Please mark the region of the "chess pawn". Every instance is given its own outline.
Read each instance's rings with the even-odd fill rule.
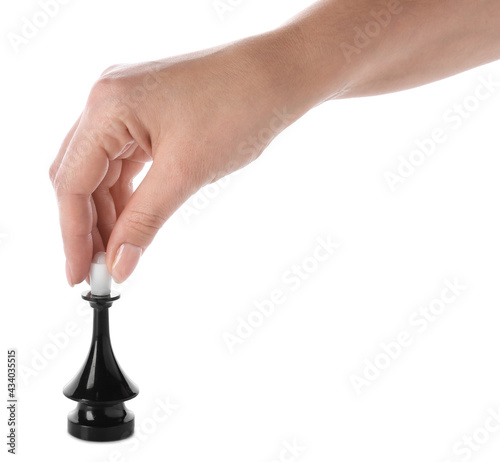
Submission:
[[[93,310],[93,331],[91,344],[87,359],[78,374],[65,386],[63,391],[64,395],[78,403],[76,409],[68,414],[68,431],[71,435],[84,440],[93,441],[112,441],[124,439],[132,435],[134,430],[134,414],[126,408],[124,402],[138,395],[138,387],[124,374],[115,358],[111,344],[109,330],[109,309],[116,300],[120,298],[119,294],[111,291],[111,277],[106,269],[104,252],[100,252],[94,257],[90,272],[91,290],[83,293],[82,298],[90,303]]]

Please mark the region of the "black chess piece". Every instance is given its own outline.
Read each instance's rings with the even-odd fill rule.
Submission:
[[[89,441],[112,441],[124,439],[132,435],[134,430],[134,414],[126,408],[124,402],[138,395],[138,387],[124,374],[115,358],[111,344],[109,330],[109,309],[120,296],[117,292],[111,292],[107,295],[96,295],[90,291],[82,293],[82,298],[88,301],[93,309],[93,331],[91,345],[87,360],[80,371],[64,388],[63,392],[66,397],[78,402],[76,409],[68,414],[68,431],[72,436]]]

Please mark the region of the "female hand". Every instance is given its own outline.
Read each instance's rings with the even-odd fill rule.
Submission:
[[[50,170],[50,176],[57,195],[64,248],[67,259],[66,270],[69,283],[73,285],[82,281],[87,277],[92,256],[100,250],[107,250],[107,265],[115,281],[122,282],[132,273],[140,258],[163,224],[184,201],[200,188],[244,166],[258,157],[267,144],[293,120],[285,107],[277,84],[271,77],[263,61],[252,54],[255,43],[251,40],[244,43],[156,62],[113,66],[106,70],[93,87],[82,114],[68,134]],[[139,187],[133,192],[132,180],[149,160],[153,164]]]

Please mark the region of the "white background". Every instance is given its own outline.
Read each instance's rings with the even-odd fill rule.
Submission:
[[[66,434],[66,414],[75,406],[61,392],[86,358],[91,336],[90,312],[79,298],[87,284],[71,289],[66,283],[56,204],[47,172],[63,138],[85,104],[90,86],[110,64],[156,59],[219,44],[276,27],[312,1],[243,1],[220,20],[210,0],[156,1],[71,1],[16,53],[6,34],[21,32],[22,17],[31,18],[41,9],[37,1],[4,2],[1,16],[1,55],[0,273],[2,304],[2,379],[6,391],[6,350],[17,347],[20,362],[18,460],[88,461],[203,460],[250,462],[279,460],[284,441],[295,441],[302,449],[295,461],[491,461],[500,455],[500,431],[483,431],[489,413],[500,407],[500,274],[499,87],[455,130],[442,115],[474,94],[480,77],[500,81],[500,64],[493,64],[417,89],[381,97],[331,102],[313,110],[276,139],[259,160],[210,193],[208,204],[201,193],[195,198],[199,214],[187,220],[180,210],[164,227],[111,310],[111,334],[116,355],[125,372],[138,384],[141,394],[128,405],[136,414],[137,439],[103,444],[82,442]],[[428,138],[435,128],[445,129],[448,139],[392,193],[383,175],[416,149],[414,140]],[[253,301],[267,299],[273,290],[282,290],[287,299],[231,354],[223,338],[254,310]],[[380,344],[392,342],[404,330],[414,339],[377,379],[357,393],[351,375],[363,375],[365,360],[372,361],[383,351]],[[294,291],[281,279],[285,272],[314,254],[317,238],[330,236],[340,247]],[[427,307],[455,279],[467,287],[422,334],[408,319],[421,307]],[[157,402],[168,399],[179,407],[163,422],[155,422]],[[460,450],[464,434],[480,440],[472,457]],[[2,412],[1,435],[7,433],[6,412]],[[77,332],[70,338],[64,332],[69,323]],[[2,461],[7,448],[3,435]]]

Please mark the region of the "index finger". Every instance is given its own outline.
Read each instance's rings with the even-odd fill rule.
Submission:
[[[49,172],[50,179],[53,184],[63,158],[67,150],[69,144],[74,135],[75,132],[79,125],[81,118],[81,114],[70,130],[67,134],[62,143],[56,157],[52,163]]]
[[[67,261],[68,282],[72,285],[82,282],[88,275],[93,254],[93,241],[92,232],[96,219],[93,215],[91,196],[106,174],[109,162],[106,152],[99,144],[96,137],[92,138],[87,134],[91,132],[80,124],[76,130],[63,157],[54,181],[54,185],[58,201],[60,224],[65,254]]]

